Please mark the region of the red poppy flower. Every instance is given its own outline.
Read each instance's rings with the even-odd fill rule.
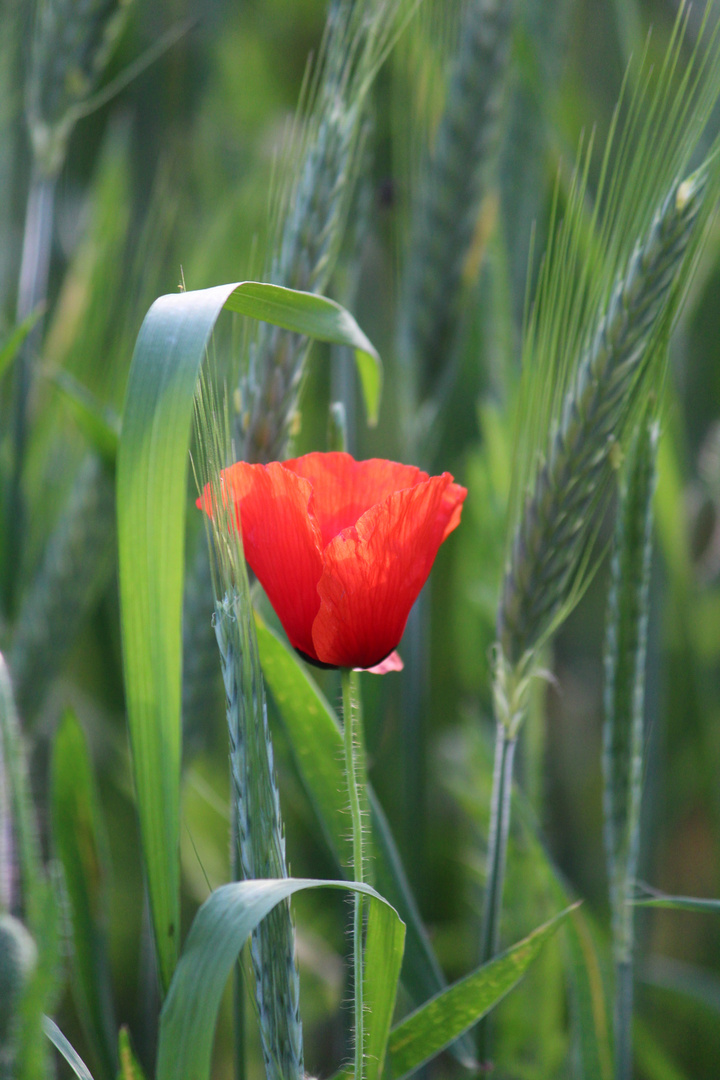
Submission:
[[[356,461],[347,453],[313,453],[281,463],[263,465],[240,462],[223,471],[224,487],[239,513],[246,559],[264,588],[293,646],[313,662],[340,667],[374,668],[385,660],[398,645],[412,606],[428,576],[440,544],[459,523],[466,489],[454,483],[449,472],[434,478],[414,467],[380,459]],[[208,490],[196,504],[210,513],[212,503]]]

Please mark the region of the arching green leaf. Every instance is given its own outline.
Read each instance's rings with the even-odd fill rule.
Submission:
[[[154,303],[141,326],[130,371],[118,457],[117,486],[121,614],[126,696],[143,850],[162,988],[167,991],[178,954],[180,930],[179,879],[179,804],[181,741],[180,712],[182,604],[188,452],[194,395],[198,375],[214,325],[224,307],[321,339],[345,344],[370,355],[377,355],[350,315],[334,302],[292,290],[250,282],[163,296]]]
[[[161,1014],[156,1080],[205,1080],[209,1077],[212,1046],[218,1012],[225,985],[243,945],[257,925],[278,903],[301,890],[319,888],[349,889],[369,896],[365,973],[365,1000],[367,1011],[366,1080],[376,1080],[382,1073],[401,963],[404,938],[404,926],[394,909],[368,885],[338,881],[320,881],[312,879],[274,879],[237,882],[222,886],[213,892],[197,913],[186,942]]]

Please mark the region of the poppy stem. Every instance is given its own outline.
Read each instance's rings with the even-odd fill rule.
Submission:
[[[342,685],[345,763],[352,828],[353,856],[353,877],[356,882],[363,883],[364,875],[363,829],[361,807],[361,794],[365,788],[365,764],[358,680],[358,674],[350,669],[341,669]],[[353,945],[354,977],[355,1065],[354,1080],[362,1080],[364,1054],[363,949],[363,895],[356,892],[354,903]]]

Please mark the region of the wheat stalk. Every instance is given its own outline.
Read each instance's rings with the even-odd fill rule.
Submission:
[[[537,471],[533,488],[527,496],[515,534],[504,578],[496,632],[505,657],[514,665],[543,640],[572,596],[592,532],[598,505],[603,501],[620,452],[620,441],[654,341],[661,327],[670,295],[691,243],[706,188],[707,173],[702,170],[681,184],[675,184],[659,209],[644,239],[637,245],[600,318],[588,350],[579,363],[556,428],[551,434],[546,459]]]
[[[604,795],[605,835],[613,929],[613,948],[616,974],[615,1043],[616,1073],[618,1080],[629,1080],[632,1073],[632,1044],[634,913],[631,903],[639,855],[644,739],[644,691],[653,523],[652,501],[656,479],[656,462],[659,428],[655,421],[646,417],[638,430],[626,465],[613,547],[605,649]]]
[[[256,642],[246,626],[253,616],[236,589],[215,604],[215,628],[227,701],[231,775],[234,794],[234,816],[242,876],[247,879],[287,877],[284,839],[263,682],[260,673]],[[268,1080],[303,1080],[302,1027],[299,1012],[299,979],[295,962],[294,937],[289,900],[274,909],[252,934],[251,949],[264,1059]]]

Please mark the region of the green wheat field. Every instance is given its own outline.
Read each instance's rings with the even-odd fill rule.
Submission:
[[[0,0],[0,1080],[487,1080],[719,1080],[720,1062],[720,2],[709,0]]]

